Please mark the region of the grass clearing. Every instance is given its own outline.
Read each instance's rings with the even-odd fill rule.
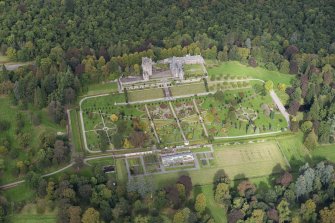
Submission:
[[[26,150],[21,148],[18,142],[18,138],[16,134],[16,119],[18,114],[21,114],[25,124],[23,128],[23,132],[29,135],[30,140],[29,143],[29,148],[36,153],[39,149],[39,135],[45,131],[53,132],[55,133],[59,131],[61,132],[65,132],[65,129],[58,125],[52,122],[48,116],[46,109],[41,110],[33,109],[28,112],[27,110],[20,110],[18,106],[14,106],[12,105],[9,97],[0,96],[0,119],[9,121],[11,124],[9,129],[1,134],[0,135],[0,140],[7,138],[11,141],[11,147],[15,148],[19,148],[18,151],[19,151],[18,156],[14,159],[7,154],[3,156],[5,160],[5,170],[2,175],[0,180],[2,184],[9,183],[24,177],[15,175],[16,163],[17,161],[21,161],[28,160],[29,156]],[[40,125],[36,126],[33,125],[31,119],[32,114],[40,114]],[[46,172],[49,170],[45,170]]]
[[[282,137],[278,137],[277,140],[283,152],[292,166],[297,166],[304,163],[310,156],[309,152],[303,144],[303,135],[300,131],[299,133],[295,133],[288,136]]]
[[[7,190],[3,191],[3,194],[11,201],[15,202],[19,202],[33,199],[35,197],[35,193],[26,183],[22,183],[17,186]]]
[[[292,75],[280,73],[279,71],[270,71],[266,69],[259,67],[253,68],[242,64],[236,61],[229,61],[227,62],[222,63],[219,65],[208,69],[208,72],[209,76],[213,76],[211,75],[218,76],[222,75],[241,76],[248,76],[252,78],[255,78],[265,80],[271,80],[275,83],[274,84],[275,89],[277,85],[279,83],[285,83],[286,85],[290,85],[291,80],[295,77]]]
[[[311,153],[316,160],[323,160],[325,159],[332,162],[335,162],[335,144],[331,144],[329,145],[322,145],[318,146],[315,150],[314,149]]]
[[[70,112],[71,122],[72,136],[72,140],[74,144],[76,152],[81,152],[83,151],[83,147],[81,137],[81,131],[79,122],[79,118],[77,113],[76,110],[71,110]]]
[[[191,95],[191,94],[193,95],[206,92],[206,90],[203,82],[201,82],[199,83],[185,84],[181,85],[177,85],[170,87],[172,94],[172,96]]]
[[[117,177],[118,181],[122,183],[126,183],[128,178],[128,173],[126,167],[125,160],[123,159],[116,159],[115,163],[116,165],[116,169]]]
[[[129,102],[139,101],[146,100],[155,99],[164,98],[163,88],[153,88],[151,89],[146,89],[140,90],[128,91]]]
[[[19,214],[15,214],[15,215],[11,217],[11,222],[16,223],[56,223],[57,221],[57,210],[46,210],[45,213],[41,214],[37,213],[36,206],[36,204],[32,204],[30,203],[25,206]]]
[[[206,199],[207,210],[209,211],[210,215],[214,217],[215,222],[220,223],[225,223],[227,222],[227,218],[226,214],[224,210],[220,205],[215,202],[214,197],[213,185],[211,184],[207,185],[206,185],[195,187],[194,188],[194,199],[199,193],[203,193],[205,195]]]
[[[117,83],[115,82],[109,82],[105,83],[102,83],[89,85],[88,88],[88,93],[87,91],[86,95],[95,95],[102,94],[106,93],[117,92],[118,88]]]
[[[0,64],[4,64],[10,62],[10,59],[6,56],[0,55]]]

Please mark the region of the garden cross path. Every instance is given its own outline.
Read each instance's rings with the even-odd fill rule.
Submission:
[[[155,136],[158,143],[160,143],[160,140],[156,131],[155,125],[153,121],[147,106],[145,103],[145,108],[149,119],[150,121],[151,128],[153,129],[154,133]]]
[[[208,132],[204,123],[203,119],[199,110],[196,102],[194,98],[192,99],[194,100],[192,100],[197,113],[199,117],[199,120],[203,128],[204,132],[207,138],[209,136],[208,133]]]
[[[169,102],[169,105],[175,119],[179,128],[184,141],[184,144],[187,145],[189,144],[189,142],[186,137],[184,133],[179,120],[175,112],[171,102]]]

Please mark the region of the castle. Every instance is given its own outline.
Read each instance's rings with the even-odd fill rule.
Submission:
[[[205,62],[201,55],[197,55],[191,56],[192,55],[187,55],[183,57],[173,57],[162,60],[156,62],[153,62],[151,58],[143,57],[142,60],[142,76],[133,76],[123,77],[119,78],[118,83],[119,87],[119,91],[122,92],[124,88],[129,89],[134,89],[134,84],[144,84],[149,81],[152,80],[158,81],[163,80],[172,79],[182,81],[185,79],[184,72],[184,64],[198,64],[202,65],[204,72],[204,76],[207,72],[204,66]],[[166,65],[166,69],[159,67]]]

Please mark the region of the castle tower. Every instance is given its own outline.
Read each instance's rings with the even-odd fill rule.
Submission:
[[[151,58],[143,57],[142,60],[142,64],[143,76],[143,80],[148,81],[150,77],[152,74],[152,63],[153,65]]]

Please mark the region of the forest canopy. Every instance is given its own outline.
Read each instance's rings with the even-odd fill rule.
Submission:
[[[168,1],[146,0],[142,1],[131,0],[121,1],[111,0],[99,1],[77,0],[44,0],[24,0],[22,1],[0,1],[0,40],[1,50],[3,54],[10,48],[10,54],[16,54],[19,60],[29,60],[34,58],[38,55],[42,57],[48,56],[51,49],[58,45],[65,51],[70,48],[90,48],[96,51],[107,51],[109,57],[118,56],[126,53],[146,50],[154,46],[168,48],[178,45],[185,46],[197,41],[201,42],[201,49],[209,48],[215,45],[220,51],[226,45],[233,45],[250,48],[250,45],[260,45],[276,51],[283,52],[282,42],[286,41],[297,46],[301,52],[310,53],[316,53],[321,50],[333,54],[335,50],[335,33],[333,27],[335,27],[334,2],[330,0],[320,1],[309,0],[305,1],[250,1],[246,0],[233,2],[229,1],[172,0]]]

